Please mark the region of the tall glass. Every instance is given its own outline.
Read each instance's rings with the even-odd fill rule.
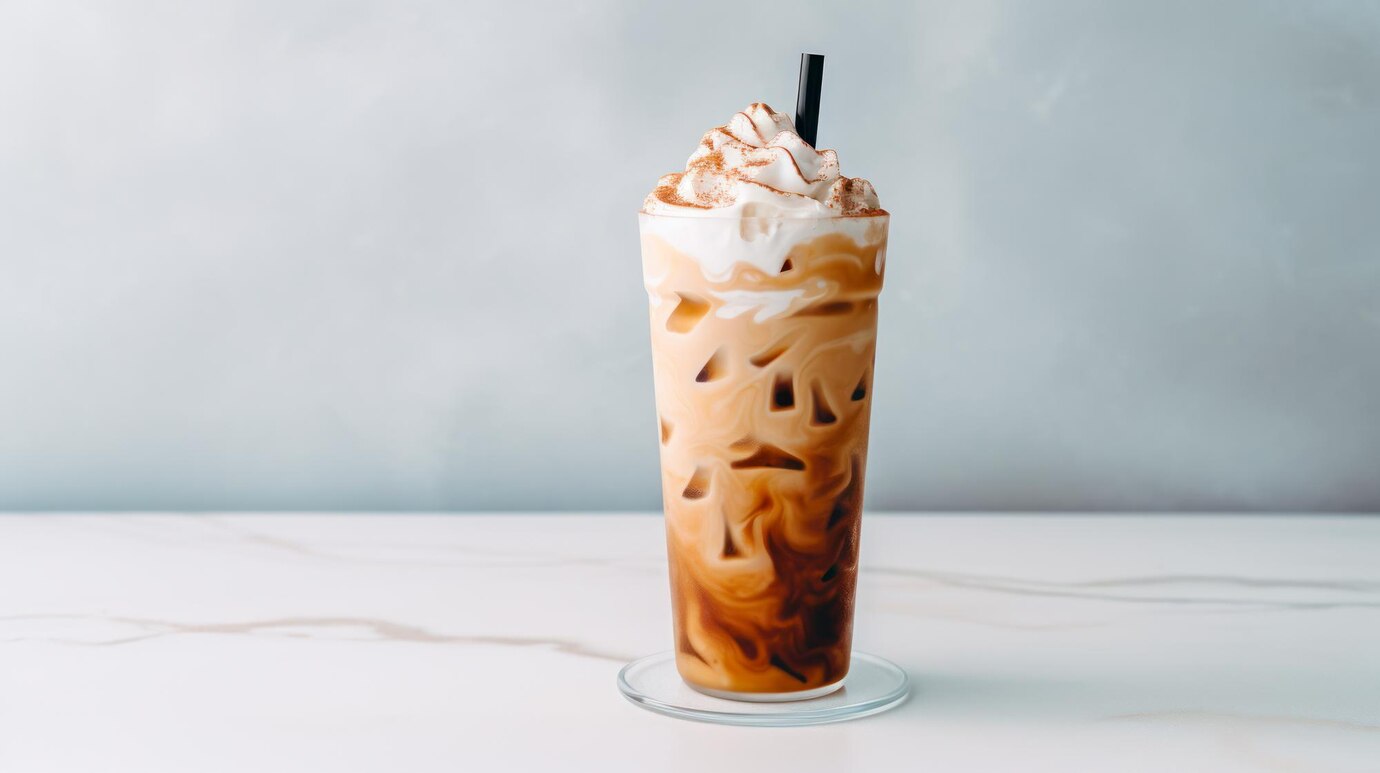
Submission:
[[[882,286],[889,219],[888,215],[830,218],[724,218],[640,214],[644,281],[649,295],[656,397],[660,426],[662,481],[674,616],[676,665],[685,682],[701,692],[734,699],[762,701],[807,699],[836,690],[848,673],[876,335],[877,297]]]

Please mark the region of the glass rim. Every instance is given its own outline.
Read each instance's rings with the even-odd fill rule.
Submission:
[[[670,220],[695,221],[785,221],[816,222],[889,220],[891,214],[885,210],[877,210],[867,214],[820,216],[756,215],[750,216],[690,215],[651,213],[644,210],[637,210],[639,218],[648,218]]]

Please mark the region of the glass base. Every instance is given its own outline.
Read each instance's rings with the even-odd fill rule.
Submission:
[[[753,693],[719,690],[696,685],[686,684],[693,690],[712,697],[729,700],[763,703],[790,702],[814,699],[835,692],[843,686],[845,680],[841,680],[832,684],[808,690],[789,692],[775,692]]]
[[[618,675],[618,688],[628,700],[648,710],[680,718],[719,724],[761,726],[803,726],[845,721],[882,712],[903,704],[909,693],[909,682],[904,670],[884,659],[856,651],[852,653],[849,675],[840,684],[792,694],[757,694],[748,700],[727,698],[740,694],[715,691],[717,695],[693,688],[684,682],[676,669],[674,653],[664,652],[637,660],[624,667]]]

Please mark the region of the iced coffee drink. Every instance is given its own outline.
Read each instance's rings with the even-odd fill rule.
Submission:
[[[817,151],[797,135],[789,118],[758,102],[706,134],[683,171],[665,176],[647,198],[640,218],[645,284],[649,295],[664,504],[674,613],[676,664],[684,681],[705,693],[746,700],[794,700],[837,689],[848,672],[876,334],[877,298],[883,279],[888,217],[867,180],[842,177],[834,151]]]

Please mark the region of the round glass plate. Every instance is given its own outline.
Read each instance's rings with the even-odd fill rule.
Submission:
[[[618,688],[627,699],[648,710],[680,718],[720,724],[759,726],[803,726],[845,721],[883,712],[904,703],[909,693],[909,681],[906,672],[887,660],[861,652],[852,652],[850,670],[842,688],[817,698],[785,702],[750,702],[718,698],[698,692],[684,683],[675,667],[674,654],[668,651],[640,659],[625,666],[618,675]]]

